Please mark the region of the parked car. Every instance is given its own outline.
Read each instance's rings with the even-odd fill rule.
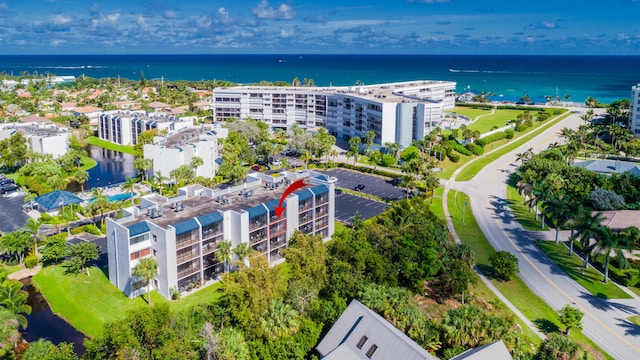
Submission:
[[[398,177],[394,178],[389,182],[392,184],[392,185],[397,186],[402,182],[402,178]]]
[[[358,191],[362,191],[366,186],[363,184],[359,184],[355,186],[354,189],[354,190]]]
[[[0,180],[0,186],[4,186],[10,184],[15,184],[15,181],[12,179],[2,179],[4,180]]]
[[[262,166],[258,165],[255,165],[251,167],[251,170],[257,171],[261,171],[262,170]]]
[[[19,189],[19,187],[15,184],[8,184],[1,187],[0,188],[0,194],[5,194],[5,193]]]

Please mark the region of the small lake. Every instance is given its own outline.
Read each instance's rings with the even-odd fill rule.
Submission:
[[[134,177],[137,175],[137,171],[134,167],[134,156],[130,154],[109,150],[93,145],[88,145],[86,149],[88,156],[97,161],[97,165],[88,170],[89,179],[83,184],[85,191],[94,187],[103,187],[124,182],[127,176]],[[80,185],[74,182],[67,187],[67,191],[77,192],[81,190]]]
[[[82,356],[86,352],[83,343],[85,335],[78,331],[65,321],[53,313],[45,299],[35,288],[31,283],[31,278],[21,280],[25,289],[29,293],[27,302],[32,308],[31,314],[26,316],[28,323],[27,329],[22,332],[24,339],[29,342],[34,342],[41,338],[48,340],[55,344],[62,342],[73,343],[75,352],[78,356]]]

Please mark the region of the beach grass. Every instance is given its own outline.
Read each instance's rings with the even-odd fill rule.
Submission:
[[[113,143],[99,138],[95,136],[88,136],[88,144],[98,146],[110,150],[118,151],[130,154],[135,155],[135,151],[133,145],[122,145]]]
[[[484,235],[473,216],[473,209],[468,205],[465,209],[465,223],[462,222],[462,214],[458,209],[465,201],[469,204],[469,199],[466,194],[450,189],[448,197],[449,209],[455,230],[462,242],[470,246],[474,253],[476,265],[485,275],[489,276],[493,284],[506,298],[544,333],[557,332],[564,329],[559,320],[557,312],[533,292],[518,275],[508,281],[499,281],[491,278],[492,269],[490,265],[489,258],[495,251]],[[582,347],[593,353],[598,352],[607,359],[614,359],[579,331],[573,330],[569,336]]]
[[[582,275],[582,270],[583,260],[574,253],[572,256],[568,255],[568,248],[563,244],[556,245],[553,241],[539,241],[535,243],[548,257],[570,277],[576,281],[593,295],[600,298],[609,299],[628,299],[632,297],[612,282],[604,283],[602,274],[591,267],[589,267]]]

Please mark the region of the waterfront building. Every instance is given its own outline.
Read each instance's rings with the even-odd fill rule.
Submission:
[[[160,174],[169,179],[171,171],[183,165],[190,165],[192,159],[196,156],[200,157],[203,161],[203,165],[197,167],[195,175],[210,178],[214,178],[216,171],[216,163],[215,161],[218,157],[218,134],[210,127],[201,126],[197,127],[188,128],[170,135],[155,138],[153,144],[144,144],[143,149],[144,159],[151,159],[153,166],[153,174]]]
[[[121,145],[136,145],[139,134],[144,131],[157,129],[159,134],[165,132],[169,134],[193,126],[193,118],[180,118],[162,113],[148,113],[144,111],[126,111],[119,110],[99,113],[98,122],[98,137]]]
[[[277,177],[259,173],[250,174],[244,184],[226,189],[212,189],[197,185],[180,188],[176,197],[166,198],[154,193],[141,197],[140,205],[126,209],[122,217],[116,220],[107,219],[107,244],[110,281],[129,297],[139,296],[146,291],[146,283],[131,274],[141,258],[152,257],[159,263],[159,271],[151,286],[164,297],[170,298],[173,290],[186,292],[198,286],[216,281],[225,266],[216,255],[220,241],[230,241],[234,247],[241,243],[248,243],[256,254],[266,256],[270,266],[284,261],[281,251],[287,247],[290,238],[296,229],[307,234],[319,235],[327,241],[334,232],[335,192],[334,185],[318,174],[307,171],[294,172],[284,172]],[[308,185],[305,189],[297,191],[285,198],[282,205],[285,209],[280,218],[276,216],[275,209],[288,184],[305,177]]]
[[[68,128],[57,124],[53,124],[47,119],[34,115],[32,115],[22,119],[23,123],[11,123],[0,125],[0,140],[5,139],[19,132],[27,139],[27,143],[31,150],[36,153],[46,155],[50,155],[54,158],[59,158],[68,152],[69,148],[69,141],[70,133]]]
[[[244,86],[216,89],[214,93],[214,118],[220,121],[251,118],[265,122],[273,129],[281,128],[289,131],[294,124],[306,129],[325,127],[340,140],[346,140],[355,136],[363,137],[367,131],[373,130],[375,134],[375,142],[381,145],[387,142],[394,142],[404,146],[410,145],[413,140],[420,140],[433,129],[441,125],[445,110],[453,109],[455,102],[455,82],[419,80],[415,81],[370,85],[363,85],[343,87],[282,87]]]
[[[632,87],[629,116],[629,129],[635,137],[640,137],[640,83]]]

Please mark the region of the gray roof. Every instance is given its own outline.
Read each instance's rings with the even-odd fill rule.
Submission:
[[[352,300],[347,308],[331,328],[316,348],[324,360],[395,359],[411,360],[416,359],[436,360],[437,359],[379,315],[356,300]],[[370,358],[367,354],[374,344],[378,347]],[[366,342],[359,348],[358,343],[366,337]]]
[[[450,359],[452,360],[512,360],[512,357],[502,340],[482,346],[470,349]]]
[[[34,199],[38,203],[40,207],[48,211],[72,204],[77,204],[83,202],[83,199],[67,191],[57,190],[52,192],[45,194]]]
[[[595,159],[581,162],[577,162],[573,165],[580,167],[582,167],[588,170],[600,173],[612,174],[613,173],[622,173],[629,172],[637,177],[640,172],[640,164],[638,163],[624,161],[610,160]]]

